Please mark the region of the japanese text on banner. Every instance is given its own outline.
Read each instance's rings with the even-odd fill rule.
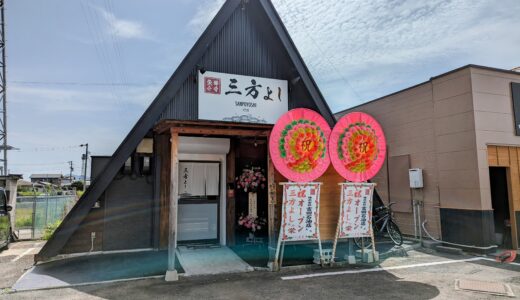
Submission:
[[[284,187],[284,195],[282,223],[282,240],[287,241],[314,240],[319,238],[319,194],[320,184],[316,183],[296,184],[286,184]]]
[[[346,183],[342,185],[342,193],[340,217],[339,236],[341,238],[370,237],[372,228],[372,201],[374,186],[374,184],[358,183]]]

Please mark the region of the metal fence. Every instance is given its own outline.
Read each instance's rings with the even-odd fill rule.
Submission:
[[[43,237],[44,232],[46,227],[55,227],[66,215],[72,208],[76,201],[76,196],[72,195],[61,196],[53,195],[47,196],[31,196],[17,197],[15,215],[15,226],[14,231],[19,239],[39,239]]]

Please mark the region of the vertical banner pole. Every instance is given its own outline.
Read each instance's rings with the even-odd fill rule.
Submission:
[[[277,271],[280,270],[279,257],[282,240],[283,228],[282,229],[283,223],[283,217],[285,213],[286,192],[286,187],[287,186],[283,185],[283,189],[282,208],[282,221],[280,224],[280,228],[276,251],[275,254],[273,269]]]
[[[285,249],[286,243],[287,242],[283,241],[281,247],[281,251],[279,263],[279,266],[280,270],[283,264],[283,260]]]
[[[344,197],[344,189],[342,184],[340,183],[339,185],[341,186],[340,197],[340,202],[338,220],[336,229],[335,236],[333,244],[332,257],[330,262],[331,266],[335,261],[337,244],[338,242],[339,232],[341,224],[342,204]]]
[[[352,238],[349,238],[348,241],[348,247],[349,247],[348,252],[349,254],[347,255],[351,256],[353,255],[354,245]],[[350,264],[350,261],[349,262]]]
[[[370,229],[372,244],[372,252],[373,260],[375,263],[376,259],[376,250],[374,234],[372,220],[368,220],[370,221]],[[372,211],[373,205],[373,197],[375,186],[375,184],[372,184],[371,187],[371,200],[370,211]]]
[[[321,205],[317,205],[316,211],[317,209],[316,224],[316,228],[318,236],[319,249],[320,261],[320,265],[322,266],[324,265],[322,248],[320,231],[319,220],[319,206]],[[317,191],[317,199],[319,204],[320,204],[321,184],[318,184]]]
[[[362,236],[361,239],[361,252],[362,262],[364,259],[364,251],[365,253],[364,248],[365,250],[364,246],[365,246],[364,240],[365,240]]]

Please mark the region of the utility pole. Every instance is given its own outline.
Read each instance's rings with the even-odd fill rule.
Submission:
[[[72,180],[72,173],[74,169],[73,166],[73,161],[70,161],[68,162],[70,166],[70,172],[69,177],[70,183],[71,185],[73,181]]]
[[[0,137],[1,147],[0,149],[3,153],[0,160],[4,161],[3,162],[2,170],[1,175],[7,175],[8,170],[7,165],[7,152],[9,148],[7,144],[7,109],[6,100],[7,102],[6,93],[6,74],[5,55],[6,57],[5,48],[5,29],[4,8],[5,2],[4,0],[0,0],[0,57],[0,108],[2,111],[0,115]]]
[[[83,191],[87,190],[86,189],[86,179],[87,175],[88,157],[89,152],[88,149],[88,143],[84,144],[81,144],[80,147],[85,147],[85,154],[82,155],[82,159],[84,159],[83,180]]]

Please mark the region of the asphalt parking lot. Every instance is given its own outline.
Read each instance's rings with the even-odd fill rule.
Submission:
[[[34,254],[38,253],[44,243],[43,241],[23,241],[21,242],[11,243],[9,249],[0,252],[0,290],[9,289],[23,273],[33,265],[34,259]]]
[[[9,293],[5,292],[0,299],[142,299],[146,298],[161,299],[282,299],[336,299],[349,297],[359,299],[508,299],[503,297],[455,289],[455,281],[463,279],[498,282],[508,284],[514,294],[518,297],[520,293],[520,265],[507,265],[474,256],[446,255],[427,250],[409,251],[407,257],[391,257],[384,260],[379,265],[335,268],[288,270],[277,272],[261,271],[231,275],[191,277],[183,277],[177,282],[166,282],[160,278],[65,288]]]

